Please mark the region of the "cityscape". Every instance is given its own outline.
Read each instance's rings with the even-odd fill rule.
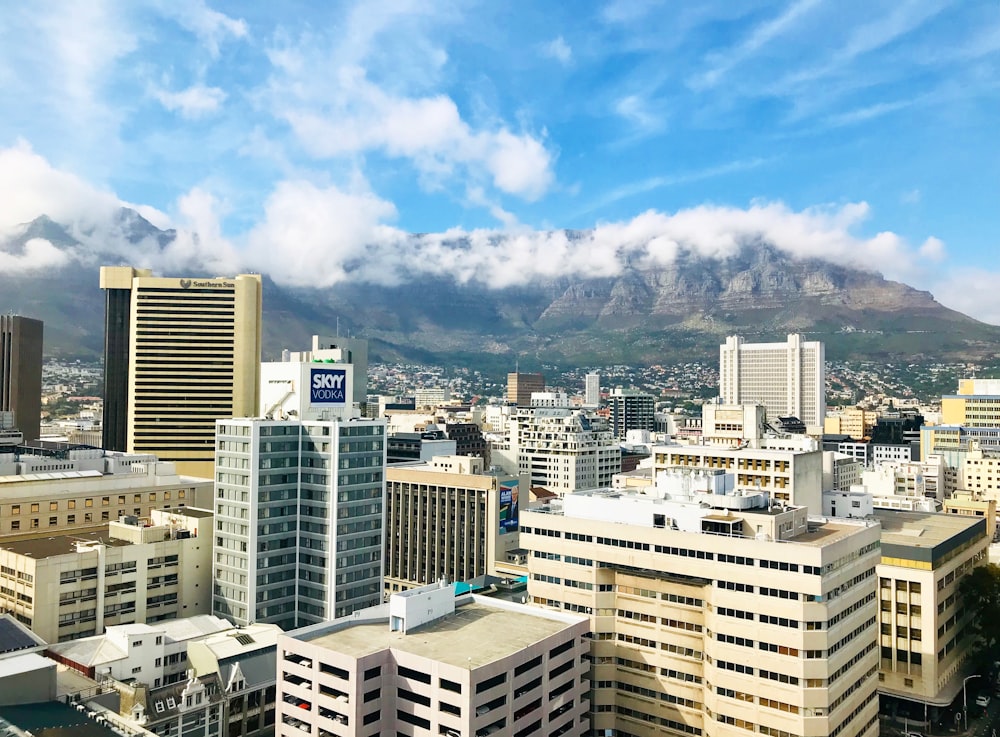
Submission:
[[[212,0],[93,2],[5,7],[0,29],[0,367],[0,737],[997,737],[1000,709],[1000,308],[998,251],[1000,10],[996,3],[594,0],[523,5],[340,0],[272,5]]]

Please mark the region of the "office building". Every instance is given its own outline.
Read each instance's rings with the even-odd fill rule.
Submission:
[[[539,373],[526,373],[512,372],[507,375],[507,402],[520,407],[531,407],[531,394],[535,392],[545,392],[545,380],[543,375]]]
[[[970,608],[963,607],[959,592],[961,579],[976,566],[985,564],[990,540],[986,520],[982,517],[875,509],[875,517],[881,524],[881,561],[877,568],[879,587],[880,665],[879,690],[882,694],[937,707],[949,706],[961,692],[971,648]]]
[[[48,454],[0,455],[0,539],[12,540],[71,531],[92,531],[124,516],[147,518],[157,509],[192,506],[206,509],[213,506],[213,483],[206,479],[178,476],[172,463],[160,463],[154,456],[105,452],[99,448],[67,448]]]
[[[878,734],[878,632],[874,613],[880,527],[867,520],[812,520],[805,508],[775,506],[766,494],[750,492],[664,491],[658,494],[600,490],[569,494],[545,507],[521,511],[521,543],[528,551],[528,597],[537,606],[589,615],[591,635],[592,734],[642,735],[687,734],[709,737],[742,734],[872,737]]]
[[[802,451],[762,448],[729,448],[718,446],[692,445],[655,445],[653,449],[653,465],[656,473],[672,468],[713,470],[720,469],[735,474],[735,488],[766,491],[777,502],[808,507],[812,514],[822,514],[823,466],[823,450]]]
[[[824,434],[843,434],[857,440],[870,436],[877,419],[877,413],[857,407],[847,407],[841,409],[834,414],[827,414],[824,420]]]
[[[101,267],[101,288],[106,291],[104,445],[107,450],[155,453],[161,460],[174,462],[181,473],[212,478],[216,419],[254,415],[258,413],[261,343],[261,276],[241,275],[231,278],[157,278],[148,270],[125,267]]]
[[[9,412],[13,414],[14,425],[22,434],[25,442],[30,443],[38,439],[40,422],[42,382],[43,340],[43,323],[38,320],[10,314],[0,316],[0,413]]]
[[[107,625],[143,622],[209,613],[212,512],[186,508],[152,511],[149,527],[132,518],[123,518],[96,532],[65,532],[52,537],[0,542],[0,605],[48,642],[58,642],[102,633]]]
[[[516,408],[507,421],[504,436],[491,444],[491,460],[509,474],[523,476],[532,487],[542,487],[559,495],[580,489],[600,488],[610,486],[612,477],[621,470],[621,449],[610,430],[598,428],[584,413],[563,407]]]
[[[750,445],[756,446],[764,436],[766,421],[766,408],[759,404],[729,405],[714,403],[707,403],[702,406],[702,417],[700,443],[706,445],[715,445],[733,448]]]
[[[624,441],[629,431],[636,430],[651,432],[654,428],[655,397],[633,389],[624,389],[618,386],[608,397],[611,427],[616,438]]]
[[[346,396],[349,400],[337,404],[351,406],[359,406],[367,402],[368,341],[364,339],[312,335],[311,350],[294,352],[284,349],[280,361],[261,363],[260,415],[280,417],[284,411],[298,408],[302,388],[310,386],[306,383],[309,366],[317,363],[338,364],[327,368],[340,369],[346,365],[352,367],[344,379],[349,383]]]
[[[380,602],[382,595],[382,557],[385,481],[385,422],[380,420],[269,420],[253,418],[219,420],[216,483],[217,532],[213,566],[213,612],[238,624],[257,622],[275,623],[286,629],[335,618]],[[344,410],[347,395],[341,387],[344,369],[319,364],[308,369],[323,387],[306,396],[299,416]],[[339,403],[340,408],[324,409],[327,401]]]
[[[768,420],[772,421],[779,417],[794,416],[803,421],[807,427],[822,431],[825,415],[825,356],[823,343],[803,341],[800,335],[791,333],[785,343],[746,343],[741,336],[730,336],[720,348],[720,395],[723,404],[761,404],[766,407]]]
[[[599,406],[601,398],[600,385],[600,373],[588,373],[585,377],[584,406],[588,408],[595,408]]]
[[[483,459],[454,455],[434,457],[429,463],[393,465],[387,468],[385,584],[388,591],[400,591],[443,579],[450,582],[469,581],[483,575],[496,575],[495,561],[506,561],[519,547],[518,539],[519,483],[517,478],[502,472],[485,472]]]
[[[282,635],[278,643],[277,735],[394,735],[580,735],[589,734],[587,663],[587,618],[468,594],[456,599],[452,585],[432,584],[426,587],[392,595],[388,603],[352,617]]]

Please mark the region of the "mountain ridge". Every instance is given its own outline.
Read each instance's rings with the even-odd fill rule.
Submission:
[[[342,331],[369,338],[375,359],[494,365],[518,355],[553,364],[663,363],[717,355],[718,345],[727,334],[742,334],[751,339],[780,339],[790,331],[826,341],[830,357],[977,359],[995,355],[1000,330],[939,304],[930,293],[884,279],[880,274],[815,258],[796,258],[760,240],[747,242],[727,257],[712,258],[681,251],[671,263],[657,268],[626,262],[617,275],[591,278],[557,277],[496,289],[443,276],[421,277],[392,286],[346,281],[327,288],[281,285],[264,275],[264,358],[275,358],[283,348],[301,349],[313,333],[330,333],[338,323]],[[176,275],[203,272],[191,253],[164,258],[179,236],[175,230],[161,230],[133,210],[122,207],[113,220],[95,229],[73,229],[42,214],[0,243],[0,255],[19,260],[18,268],[0,271],[0,311],[14,310],[46,321],[46,355],[100,356],[103,341],[103,297],[97,284],[100,265],[127,263],[140,266],[169,260]],[[41,252],[47,261],[32,269],[30,244],[49,243]],[[568,238],[580,239],[582,231],[565,231]]]

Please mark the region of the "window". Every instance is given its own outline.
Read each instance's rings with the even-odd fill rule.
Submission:
[[[53,501],[49,503],[49,511],[58,511],[58,502],[54,501]]]
[[[16,520],[11,522],[11,529],[12,531],[16,531],[20,530],[20,521]]]
[[[71,499],[67,501],[67,509],[72,510],[76,509],[76,500]]]
[[[89,508],[94,506],[94,503],[92,498],[88,498],[86,499],[85,500],[85,507]]]
[[[49,517],[48,525],[51,526],[56,526],[58,523],[58,519],[56,516],[53,516]]]
[[[11,514],[14,515],[19,515],[20,513],[20,505],[16,504],[11,506]]]
[[[32,513],[37,513],[39,510],[39,504],[37,503],[32,503],[30,509]]]

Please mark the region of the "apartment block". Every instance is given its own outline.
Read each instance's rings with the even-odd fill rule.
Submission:
[[[136,518],[124,518],[96,532],[66,532],[45,538],[0,542],[0,605],[44,639],[52,643],[103,633],[105,626],[150,621],[209,613],[212,514],[208,511],[186,508],[152,511],[150,526],[141,526]]]
[[[223,420],[218,423],[215,498],[217,526],[214,549],[212,612],[237,623],[270,622],[287,629],[340,616],[381,602],[385,483],[385,422],[380,420],[271,420],[252,418]],[[321,376],[340,377],[342,369],[321,366],[310,370]],[[313,398],[324,402],[335,389],[323,388]],[[346,398],[342,389],[335,400],[343,407]]]
[[[989,541],[986,519],[981,517],[915,512],[901,512],[875,509],[875,517],[881,524],[881,560],[878,566],[880,647],[879,691],[884,694],[941,707],[949,705],[961,691],[971,645],[970,610],[962,606],[959,594],[960,580],[976,566],[986,564]]]
[[[101,267],[100,285],[106,294],[104,438],[103,446],[109,450],[154,453],[163,460],[175,462],[183,473],[212,478],[216,419],[257,414],[260,375],[261,337],[261,276],[253,273],[229,278],[158,278],[148,270],[123,267]]]
[[[589,373],[585,376],[584,399],[584,406],[588,408],[595,408],[600,405],[601,395],[601,382],[599,373]]]
[[[767,409],[768,420],[772,421],[779,417],[795,416],[809,427],[822,431],[826,412],[825,397],[825,352],[823,342],[803,341],[799,334],[790,334],[784,343],[747,343],[741,336],[730,336],[720,348],[720,394],[723,404],[763,404]]]
[[[178,475],[173,464],[160,462],[152,455],[113,453],[91,448],[83,449],[66,448],[50,454],[32,455],[0,454],[0,539],[12,540],[98,528],[124,516],[147,518],[157,509],[192,506],[211,509],[213,485],[210,480]]]
[[[625,389],[618,387],[608,395],[608,407],[610,411],[611,428],[616,438],[623,441],[631,430],[642,430],[650,432],[654,430],[654,415],[656,399],[653,395],[648,394],[632,389]]]
[[[30,443],[38,439],[40,426],[43,348],[43,325],[41,321],[21,316],[5,314],[0,316],[0,411],[13,413],[14,425],[22,434],[25,442]]]
[[[869,437],[877,419],[877,413],[857,407],[846,407],[833,414],[828,413],[824,420],[824,434],[841,434],[846,435],[856,440]]]
[[[803,452],[758,448],[730,448],[700,445],[653,445],[653,464],[656,472],[674,467],[726,470],[735,474],[737,488],[766,490],[774,500],[795,505],[808,507],[813,514],[820,514],[822,507],[823,467],[823,451],[817,450]]]
[[[504,561],[518,549],[518,517],[520,501],[519,478],[495,470],[486,473],[482,458],[462,456],[434,457],[429,463],[392,465],[386,469],[386,523],[385,586],[388,591],[400,591],[443,579],[451,582],[468,581],[487,574],[495,575],[495,561]]]
[[[878,733],[876,591],[876,566],[879,560],[879,525],[867,520],[812,520],[804,507],[775,506],[765,493],[679,493],[667,496],[598,490],[570,494],[544,508],[531,508],[522,512],[522,544],[529,552],[529,600],[543,607],[589,615],[591,634],[592,725],[595,733],[648,736],[664,734],[733,735],[751,732],[768,735],[842,735],[873,737]]]
[[[564,407],[537,407],[533,408],[519,408],[510,415],[503,438],[491,444],[491,460],[512,475],[524,475],[533,487],[539,486],[559,495],[581,489],[610,487],[613,475],[621,470],[621,450],[611,431],[595,425],[593,421],[581,412]]]
[[[278,641],[277,736],[297,737],[304,732],[321,737],[390,735],[549,736],[589,734],[587,662],[589,647],[587,618],[478,596],[455,597],[453,585],[435,584],[392,595],[389,602],[351,617],[285,634]]]

